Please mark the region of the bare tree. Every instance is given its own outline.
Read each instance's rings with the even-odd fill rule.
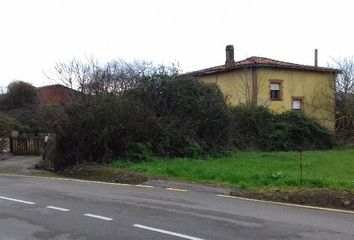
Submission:
[[[313,98],[307,104],[312,108],[312,112],[324,112],[326,116],[335,116],[332,121],[335,121],[335,128],[338,138],[344,142],[353,141],[354,139],[354,61],[353,57],[346,58],[332,59],[333,63],[328,66],[341,70],[341,74],[337,74],[334,82],[330,78],[328,82],[324,81],[318,84],[314,90],[315,94]]]
[[[250,68],[244,68],[240,70],[235,75],[237,79],[235,80],[239,83],[236,84],[236,90],[235,94],[236,100],[240,103],[247,105],[252,105],[252,103],[256,103],[257,102],[253,100],[254,96],[253,90],[254,91],[255,89],[256,93],[256,97],[258,98],[258,93],[262,92],[267,86],[268,77],[269,73],[265,70],[260,71],[256,69],[255,70],[254,75],[255,73],[257,79],[257,83],[254,90],[254,88],[252,78],[253,78],[252,73],[252,69]],[[259,103],[256,104],[267,105],[267,102],[263,101]]]
[[[236,100],[240,103],[247,105],[251,105],[252,101],[252,75],[251,70],[247,68],[242,68],[236,75],[235,73],[237,83],[236,84],[235,94]]]
[[[345,58],[334,60],[335,66],[342,71],[342,74],[339,74],[336,79],[336,125],[340,136],[350,141],[354,139],[354,61],[353,56],[349,58]]]
[[[105,94],[118,95],[126,91],[135,87],[141,81],[145,78],[154,75],[177,75],[180,71],[177,64],[173,64],[170,66],[157,66],[152,64],[152,62],[142,61],[136,61],[129,63],[122,60],[115,60],[102,64],[96,58],[91,57],[85,61],[74,59],[66,63],[57,63],[50,74],[46,74],[48,78],[54,82],[60,83],[68,87],[79,91],[88,95],[96,95]]]

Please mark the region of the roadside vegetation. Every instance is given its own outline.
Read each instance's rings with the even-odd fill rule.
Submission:
[[[334,149],[336,150],[318,151],[304,151],[302,162],[302,181],[300,170],[300,156],[299,152],[241,152],[235,153],[230,156],[213,158],[199,159],[185,159],[181,158],[167,159],[152,158],[146,161],[140,163],[136,163],[129,161],[116,161],[112,163],[112,167],[131,170],[147,174],[151,176],[160,176],[178,180],[212,184],[227,187],[232,187],[244,189],[257,190],[271,188],[286,190],[287,189],[312,189],[323,188],[339,190],[349,190],[354,191],[354,149]]]
[[[331,206],[332,199],[337,199],[335,207],[347,206],[354,209],[354,149],[338,150],[341,145],[351,145],[353,137],[353,92],[342,88],[337,90],[337,136],[330,132],[313,119],[309,118],[300,111],[289,111],[279,114],[273,112],[265,107],[255,107],[248,105],[234,107],[229,105],[227,99],[216,85],[202,83],[190,76],[181,74],[176,66],[159,66],[144,62],[127,63],[123,61],[114,61],[103,64],[91,59],[85,63],[74,59],[72,62],[56,64],[52,79],[80,92],[71,103],[46,106],[40,112],[36,106],[36,91],[34,87],[24,82],[14,82],[9,85],[7,93],[0,95],[0,138],[8,135],[13,130],[17,130],[21,133],[50,133],[43,156],[43,160],[37,167],[48,169],[65,176],[102,181],[132,183],[142,183],[150,176],[217,185],[244,190],[250,194],[241,196],[283,201],[284,197],[295,203],[311,202],[315,205]],[[345,78],[339,78],[346,87],[348,82],[353,83],[352,72],[349,68]],[[257,196],[263,190],[275,190],[269,195]],[[285,195],[279,191],[297,191],[301,191]],[[303,200],[304,190],[310,197]],[[314,189],[322,189],[321,192],[308,192]],[[328,198],[322,203],[317,201]],[[300,159],[301,153],[303,157],[301,165]],[[280,199],[273,199],[278,194]],[[239,196],[237,192],[232,194]]]
[[[7,92],[3,94],[0,94],[0,138],[8,136],[13,129],[22,133],[29,133],[34,135],[45,131],[44,124],[41,112],[37,109],[36,104],[36,97],[37,95],[35,87],[29,83],[21,81],[12,81],[7,87]]]
[[[49,131],[54,135],[47,150],[47,160],[54,170],[61,170],[72,165],[84,163],[110,163],[114,160],[142,162],[149,156],[164,158],[189,158],[193,159],[228,155],[236,150],[245,150],[254,149],[272,151],[282,151],[320,149],[329,149],[335,145],[334,136],[326,129],[300,112],[293,111],[277,114],[264,107],[241,106],[233,107],[229,105],[226,98],[216,85],[202,83],[188,75],[181,75],[175,66],[157,66],[143,62],[130,63],[115,61],[101,65],[94,61],[85,63],[74,61],[70,63],[58,65],[56,69],[62,82],[71,87],[76,86],[82,93],[72,104],[48,107],[45,117]]]
[[[92,59],[86,62],[75,60],[70,62],[57,64],[52,76],[56,81],[81,92],[72,103],[48,106],[41,112],[36,111],[36,89],[29,84],[17,81],[10,84],[7,93],[0,96],[0,109],[3,113],[0,117],[0,127],[3,136],[16,127],[21,131],[44,132],[51,133],[42,166],[62,173],[68,167],[85,164],[111,164],[160,176],[167,176],[180,179],[257,189],[264,187],[293,187],[299,185],[299,174],[298,151],[304,151],[303,186],[308,187],[333,187],[348,188],[352,182],[329,176],[350,177],[341,171],[350,171],[351,162],[346,154],[349,150],[337,154],[337,150],[320,152],[311,152],[307,150],[326,150],[337,146],[335,136],[314,120],[306,116],[300,111],[289,111],[278,115],[265,107],[254,107],[247,105],[233,107],[229,105],[227,99],[216,85],[202,83],[190,76],[181,74],[177,66],[162,66],[144,62],[134,62],[114,61],[102,64]],[[347,158],[348,164],[344,163],[342,158]],[[317,164],[324,169],[316,170]],[[332,176],[328,170],[333,170]]]

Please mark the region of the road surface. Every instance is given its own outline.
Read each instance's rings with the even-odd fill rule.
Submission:
[[[41,158],[40,156],[10,156],[9,159],[0,161],[0,173],[10,173],[26,175],[30,175],[42,172],[41,170],[35,169],[35,165],[40,162]]]
[[[194,240],[217,240],[270,239],[274,240],[278,239],[305,240],[313,239],[324,240],[354,240],[354,214],[318,210],[228,198],[211,192],[186,191],[182,189],[142,186],[104,184],[80,181],[61,180],[31,177],[9,176],[0,175],[0,240],[32,240],[37,239],[66,240],[83,240],[90,239],[105,240],[116,239],[179,240],[187,239]]]

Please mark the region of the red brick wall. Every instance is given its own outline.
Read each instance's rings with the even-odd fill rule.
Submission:
[[[61,85],[49,85],[51,86],[46,86],[37,88],[37,99],[38,107],[41,108],[44,106],[52,104],[66,104],[72,102],[74,98],[74,97],[79,93],[71,89]]]

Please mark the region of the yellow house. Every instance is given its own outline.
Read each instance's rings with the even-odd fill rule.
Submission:
[[[280,113],[292,109],[305,112],[309,116],[317,120],[324,126],[331,130],[335,130],[335,82],[336,74],[341,73],[338,69],[319,67],[317,65],[317,50],[315,50],[315,66],[297,64],[260,57],[252,57],[236,62],[234,60],[234,49],[231,44],[226,47],[226,61],[224,65],[217,66],[188,73],[206,83],[216,84],[226,96],[231,105],[248,104],[255,106],[259,105],[266,106],[275,112]]]

